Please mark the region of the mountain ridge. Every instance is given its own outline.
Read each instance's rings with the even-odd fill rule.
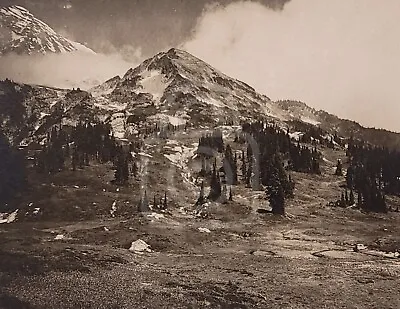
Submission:
[[[51,53],[63,53],[80,51],[82,52],[95,53],[93,51],[82,44],[70,40],[57,33],[47,24],[36,17],[24,7],[17,5],[14,5],[0,8],[0,56],[12,53],[15,54],[31,54],[38,53],[42,54]]]
[[[226,75],[188,52],[173,48],[149,58],[136,67],[128,70],[122,77],[116,76],[88,91],[85,100],[104,121],[110,121],[118,138],[125,138],[140,128],[161,122],[165,124],[216,125],[226,123],[239,124],[250,119],[272,121],[282,128],[302,134],[314,127],[321,129],[331,136],[337,135],[347,138],[353,137],[365,140],[371,144],[400,149],[400,134],[383,129],[365,128],[355,121],[342,119],[323,110],[318,111],[302,102],[287,100],[273,102],[265,95],[259,94],[250,86]],[[40,108],[29,107],[30,103],[36,105],[39,97],[41,102],[38,106],[44,106],[43,101],[48,105],[43,112],[51,115],[51,107],[57,102],[64,102],[65,107],[69,105],[70,100],[66,98],[67,90],[33,86],[34,91],[30,91],[28,102],[24,108],[38,112]]]

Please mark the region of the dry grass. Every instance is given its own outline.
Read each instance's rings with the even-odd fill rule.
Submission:
[[[255,212],[258,208],[268,206],[263,192],[253,192],[241,185],[235,188],[234,202],[225,205],[213,204],[208,209],[209,219],[198,219],[190,212],[180,213],[178,205],[192,211],[195,194],[187,194],[189,184],[177,178],[177,186],[170,194],[171,208],[164,218],[154,219],[136,211],[140,182],[132,181],[128,187],[119,188],[109,183],[112,173],[107,166],[94,165],[83,171],[60,173],[47,182],[37,178],[36,189],[22,198],[20,207],[25,211],[30,200],[44,211],[40,217],[29,216],[12,225],[0,225],[0,308],[58,309],[77,308],[317,308],[400,308],[400,302],[398,261],[353,251],[354,244],[362,243],[373,249],[386,251],[399,250],[400,236],[400,217],[399,213],[379,214],[365,214],[353,209],[327,207],[328,201],[336,199],[344,178],[337,177],[328,172],[333,170],[337,158],[344,158],[344,152],[324,149],[324,156],[330,161],[323,164],[324,173],[320,176],[292,173],[296,183],[296,197],[287,204],[287,216],[283,218]],[[165,170],[169,165],[159,150],[161,145],[153,144],[149,191],[161,195],[168,186]],[[127,250],[131,242],[140,238],[150,244],[154,252],[141,255],[132,253]],[[118,209],[114,219],[110,214],[111,205],[116,200]],[[189,144],[199,136],[194,135],[182,139]],[[53,240],[56,234],[66,235],[66,240]],[[212,233],[200,233],[199,227],[208,228]],[[396,199],[390,199],[391,204],[399,203]]]

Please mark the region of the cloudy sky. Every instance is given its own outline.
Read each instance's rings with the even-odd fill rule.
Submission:
[[[223,0],[136,0],[0,0],[0,4],[22,4],[58,31],[75,40],[85,43],[96,51],[112,54],[119,53],[132,62],[151,56],[161,50],[176,46],[183,48],[228,74],[246,82],[273,99],[299,99],[318,109],[324,109],[343,117],[356,120],[368,126],[383,127],[400,132],[400,92],[397,85],[400,74],[400,30],[398,23],[400,12],[400,1],[396,0],[275,0],[245,1]]]

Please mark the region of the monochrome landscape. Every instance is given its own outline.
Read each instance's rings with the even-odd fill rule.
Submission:
[[[352,78],[342,77],[348,84],[332,82],[332,90],[343,89],[347,96],[327,92],[326,111],[319,99],[326,93],[319,89],[328,83],[311,69],[304,79],[315,84],[316,102],[304,102],[313,91],[301,77],[277,78],[273,97],[267,93],[271,76],[258,84],[252,64],[256,63],[264,73],[269,51],[276,57],[287,52],[270,47],[251,53],[251,47],[234,49],[257,32],[264,17],[283,25],[278,16],[296,19],[311,8],[324,12],[320,3],[327,5],[333,1],[294,0],[290,1],[204,1],[193,36],[179,43],[172,39],[155,52],[161,37],[151,37],[157,44],[134,48],[111,43],[79,42],[76,37],[41,18],[55,4],[5,1],[0,3],[0,308],[52,309],[89,308],[400,308],[400,140],[397,99],[384,89],[385,78],[394,79],[389,70],[380,76],[377,63],[371,64],[370,74],[383,79],[375,92],[370,81],[351,84],[357,64],[346,68]],[[108,1],[71,1],[58,1],[59,14],[86,13],[89,3],[103,12]],[[355,0],[341,11],[334,5],[328,7],[332,14],[364,14],[378,4]],[[243,33],[243,37],[231,37],[229,46],[222,47],[217,44],[231,31],[219,31],[231,24],[231,14],[239,26],[233,33]],[[199,5],[170,0],[170,9],[177,14],[186,7]],[[140,9],[141,1],[121,1],[114,4]],[[240,27],[245,11],[255,13],[246,17],[245,25],[252,25],[249,33]],[[169,18],[177,37],[182,31],[174,28],[181,15]],[[377,10],[376,15],[381,17],[399,5]],[[338,115],[334,111],[344,104],[354,106]],[[295,72],[289,59],[281,71]],[[290,90],[287,96],[274,97],[286,87]],[[389,96],[371,103],[377,95],[384,92]],[[292,46],[302,54],[306,43]],[[162,15],[154,14],[152,24],[163,19]],[[237,55],[246,53],[243,62],[235,61]],[[303,97],[286,99],[294,93],[302,93]],[[118,22],[128,32],[127,20]],[[106,28],[99,28],[99,37],[106,34]],[[380,108],[389,111],[380,119]],[[164,9],[166,4],[148,1]],[[300,4],[310,4],[299,13]],[[288,28],[276,28],[284,34]],[[292,87],[297,79],[301,87]],[[278,46],[287,46],[277,39]]]

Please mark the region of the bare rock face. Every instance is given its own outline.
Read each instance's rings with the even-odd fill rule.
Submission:
[[[81,51],[93,53],[93,51],[81,44],[69,40],[58,34],[48,25],[36,17],[26,9],[17,5],[0,8],[0,56],[11,53],[16,54],[29,54],[63,53],[77,51]]]

